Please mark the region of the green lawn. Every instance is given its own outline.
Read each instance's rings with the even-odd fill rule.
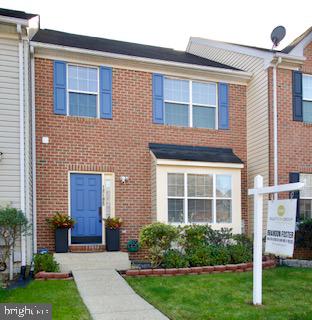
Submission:
[[[126,278],[128,282],[136,292],[173,320],[232,320],[236,319],[242,320],[246,319],[251,320],[257,319],[262,320],[268,319],[273,320],[312,320],[312,269],[279,267],[279,268],[263,271],[263,306],[255,307],[251,304],[252,300],[252,272],[202,275],[192,275],[169,277]]]
[[[0,289],[0,303],[8,302],[15,303],[48,303],[52,304],[53,320],[59,319],[60,320],[90,320],[91,318],[88,311],[82,301],[75,284],[73,280],[50,280],[46,281],[33,281],[25,288],[20,288],[9,290]]]

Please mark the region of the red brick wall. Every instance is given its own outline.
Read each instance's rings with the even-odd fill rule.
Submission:
[[[312,173],[312,124],[302,123],[304,122],[293,121],[292,102],[292,70],[278,69],[277,76],[277,97],[278,119],[278,167],[279,183],[289,183],[289,172],[299,172]],[[273,184],[274,179],[273,162],[273,118],[272,95],[272,68],[269,68],[269,75],[270,127],[270,184]],[[306,48],[304,52],[306,59],[302,68],[302,72],[312,74],[312,42]],[[281,196],[288,197],[288,193]]]
[[[139,230],[142,226],[151,222],[151,160],[148,146],[149,142],[222,147],[231,147],[242,160],[246,162],[246,87],[241,85],[229,85],[230,121],[230,129],[217,131],[208,129],[182,128],[152,124],[152,73],[119,69],[113,68],[113,120],[97,119],[91,119],[53,115],[53,60],[35,58],[36,79],[36,106],[37,170],[37,207],[38,247],[47,247],[52,251],[54,247],[53,233],[47,226],[45,219],[56,211],[68,212],[68,170],[101,171],[110,171],[115,173],[115,207],[116,215],[123,218],[126,233],[122,235],[122,241],[123,247],[128,239],[137,238]],[[242,173],[242,214],[247,226],[246,163]],[[123,175],[129,176],[129,183],[121,184],[118,178]],[[47,136],[51,139],[49,144],[42,144],[42,136]]]

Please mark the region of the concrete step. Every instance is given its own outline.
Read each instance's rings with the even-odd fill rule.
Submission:
[[[104,252],[105,250],[105,245],[101,244],[87,244],[79,245],[75,244],[69,246],[69,251],[72,252],[78,253],[87,252]]]
[[[69,253],[53,253],[56,260],[60,265],[61,272],[67,272],[81,270],[125,270],[130,268],[131,264],[128,253],[124,252],[104,252],[82,253]]]

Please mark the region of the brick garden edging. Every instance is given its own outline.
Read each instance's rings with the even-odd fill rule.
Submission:
[[[39,273],[35,274],[35,279],[38,280],[56,279],[61,280],[65,280],[72,279],[72,277],[71,273],[67,273],[53,272],[47,272],[41,271],[43,272],[37,272]]]
[[[252,261],[247,263],[235,264],[222,265],[208,266],[199,267],[181,268],[174,268],[166,269],[162,268],[154,269],[130,269],[125,272],[125,276],[171,276],[193,274],[206,274],[213,273],[236,272],[240,272],[251,271],[253,267]],[[263,268],[265,269],[274,268],[276,265],[276,259],[269,259],[262,262]]]

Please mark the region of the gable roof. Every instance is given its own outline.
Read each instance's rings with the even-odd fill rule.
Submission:
[[[201,147],[197,146],[175,145],[167,144],[160,144],[150,143],[149,146],[150,149],[157,159],[176,160],[192,161],[211,162],[234,163],[241,164],[244,162],[232,152],[234,151],[229,148]]]
[[[25,13],[27,12],[21,11],[12,10],[8,9],[0,8],[0,16],[2,16],[14,18],[26,20],[28,20],[32,18],[37,16],[37,14]]]
[[[287,54],[291,52],[298,44],[312,32],[312,26],[309,28],[303,33],[298,37],[295,39],[287,46],[280,52],[285,53]]]
[[[127,42],[108,39],[88,36],[74,34],[58,31],[46,29],[40,29],[32,39],[33,42],[37,42],[82,49],[92,50],[124,55],[145,58],[155,59],[176,62],[189,64],[208,67],[212,67],[224,69],[239,70],[239,69],[211,60],[200,57],[184,51],[180,51],[168,48],[159,47],[134,43]]]

